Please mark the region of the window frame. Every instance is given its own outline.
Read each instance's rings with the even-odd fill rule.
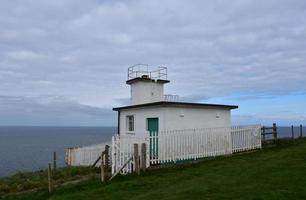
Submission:
[[[126,132],[129,133],[134,133],[135,131],[135,115],[126,115]]]

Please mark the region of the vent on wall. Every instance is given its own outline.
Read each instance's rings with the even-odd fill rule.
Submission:
[[[184,117],[185,115],[184,116],[184,111],[181,111],[179,117]]]
[[[220,113],[218,112],[217,111],[216,118],[220,118]]]

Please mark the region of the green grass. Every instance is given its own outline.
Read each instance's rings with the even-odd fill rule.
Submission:
[[[12,176],[3,178],[0,179],[0,196],[9,193],[13,193],[22,192],[35,189],[38,190],[47,188],[47,170],[40,170],[42,171],[30,172],[22,173],[20,172]],[[85,176],[95,175],[96,173],[95,169],[88,167],[73,167],[69,168],[64,168],[58,169],[53,177],[55,184],[59,185],[68,181],[71,181],[79,179]]]
[[[246,154],[235,155],[231,157],[221,157],[191,165],[183,165],[173,168],[165,168],[144,173],[139,176],[133,175],[116,177],[113,181],[103,184],[96,178],[74,185],[59,188],[56,192],[50,195],[43,191],[39,192],[7,197],[2,199],[25,199],[38,200],[42,199],[59,200],[66,200],[71,199],[76,200],[99,199],[156,199],[160,200],[167,199],[259,199],[275,199],[279,200],[284,199],[306,199],[306,139],[292,141],[282,141],[275,147],[266,149],[252,153]]]

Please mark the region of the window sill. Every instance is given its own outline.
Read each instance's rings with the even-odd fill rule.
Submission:
[[[126,135],[135,135],[135,132],[126,132]]]

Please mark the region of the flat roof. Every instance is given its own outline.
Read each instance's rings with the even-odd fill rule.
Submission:
[[[129,85],[136,82],[140,81],[147,82],[154,82],[163,83],[163,84],[171,82],[168,80],[160,79],[154,80],[156,79],[152,79],[148,77],[137,77],[126,81],[126,84],[130,84]]]
[[[130,109],[137,108],[152,107],[156,106],[165,107],[184,107],[203,108],[217,108],[232,109],[236,109],[239,107],[236,105],[230,105],[214,104],[198,103],[180,102],[161,101],[157,102],[142,104],[132,105],[128,106],[120,107],[113,108],[114,111],[117,111]]]

